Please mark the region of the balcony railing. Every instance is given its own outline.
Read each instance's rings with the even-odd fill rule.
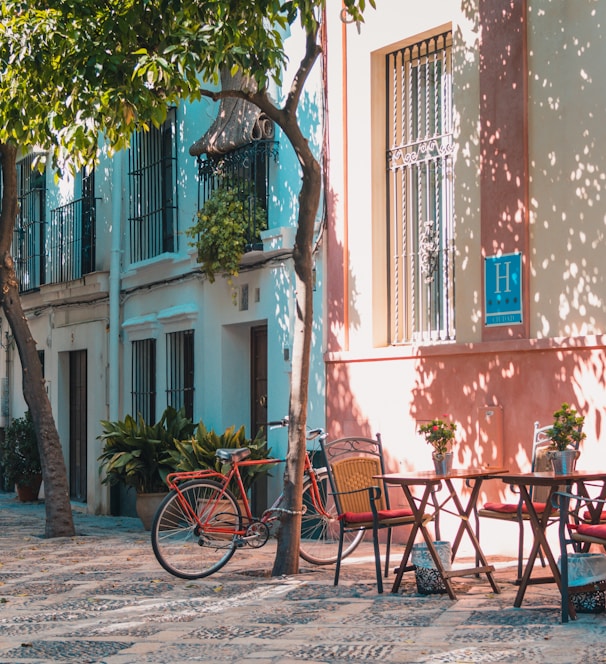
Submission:
[[[250,201],[247,213],[247,225],[248,229],[246,251],[258,250],[263,248],[256,240],[258,233],[255,222],[257,217],[255,207],[259,204],[264,210],[268,209],[270,166],[272,162],[277,164],[279,143],[275,141],[259,140],[220,156],[210,156],[198,157],[198,176],[199,180],[198,201],[198,208],[202,209],[205,202],[218,187],[223,186],[234,187],[243,192],[243,197]]]
[[[51,222],[47,232],[47,239],[46,283],[59,283],[77,279],[95,270],[95,198],[85,197],[59,207],[51,211]]]

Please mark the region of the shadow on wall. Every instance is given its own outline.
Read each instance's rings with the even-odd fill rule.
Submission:
[[[424,356],[421,349],[416,374],[416,383],[410,398],[410,415],[417,420],[429,419],[447,412],[459,425],[458,445],[455,449],[455,461],[464,466],[484,465],[487,459],[497,459],[508,469],[527,469],[530,463],[533,426],[536,420],[542,425],[551,424],[554,412],[565,401],[574,405],[585,418],[586,440],[583,444],[578,468],[600,465],[599,441],[605,436],[604,421],[606,398],[606,360],[602,346],[591,347],[568,339],[566,348],[545,342],[532,342],[523,350],[474,354],[472,346],[467,353],[438,357]],[[483,440],[479,430],[480,418],[487,406],[501,407],[503,416],[502,449],[497,449],[495,441]]]

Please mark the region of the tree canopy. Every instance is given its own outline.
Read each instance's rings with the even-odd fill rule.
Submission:
[[[102,3],[91,0],[42,0],[34,4],[17,0],[1,0],[0,5],[0,118],[0,142],[14,142],[22,151],[35,147],[48,152],[58,168],[70,164],[76,168],[94,159],[100,135],[111,152],[126,147],[132,131],[163,123],[169,106],[182,100],[200,98],[202,81],[217,84],[221,67],[240,70],[255,79],[259,90],[264,90],[270,77],[278,83],[287,58],[284,50],[284,33],[298,19],[306,29],[316,30],[325,0],[260,0],[244,3],[238,0],[109,0]],[[353,17],[360,19],[366,0],[344,0]]]

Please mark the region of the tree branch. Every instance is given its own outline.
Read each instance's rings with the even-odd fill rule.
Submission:
[[[284,106],[284,111],[289,115],[296,111],[303,89],[310,72],[314,65],[322,50],[320,46],[317,42],[318,27],[317,23],[313,30],[309,31],[306,36],[306,47],[305,54],[299,66],[299,68],[295,76]]]

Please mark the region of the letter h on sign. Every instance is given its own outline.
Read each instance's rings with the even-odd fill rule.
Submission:
[[[504,255],[485,257],[485,325],[489,326],[517,324],[522,322],[521,253],[513,253]]]

